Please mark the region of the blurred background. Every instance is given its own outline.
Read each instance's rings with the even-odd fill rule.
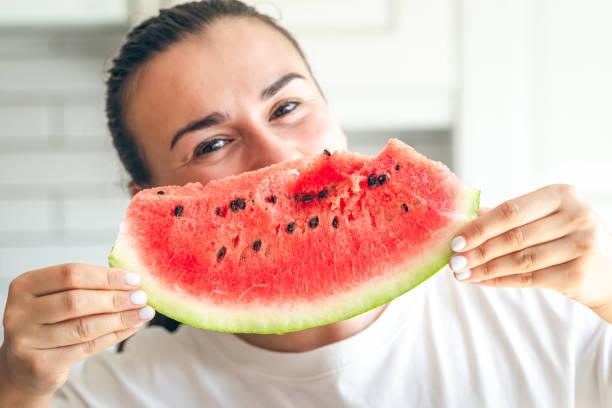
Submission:
[[[247,1],[275,17],[297,36],[338,119],[348,134],[351,149],[375,155],[391,136],[400,138],[430,158],[442,161],[468,184],[482,190],[481,205],[490,207],[553,182],[575,184],[594,207],[608,227],[612,229],[612,41],[612,2],[608,0],[309,0]],[[115,156],[106,127],[103,107],[105,72],[131,26],[177,2],[158,0],[74,0],[68,1],[0,0],[0,231],[0,311],[4,308],[9,281],[29,269],[67,262],[81,262],[104,266],[128,201],[127,178]]]

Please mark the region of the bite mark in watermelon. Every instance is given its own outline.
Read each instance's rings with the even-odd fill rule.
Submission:
[[[450,238],[477,215],[480,192],[467,186],[442,163],[429,160],[402,142],[392,138],[377,158],[346,151],[314,155],[204,184],[190,183],[184,186],[168,186],[144,190],[133,196],[109,259],[110,265],[140,274],[142,288],[148,295],[148,303],[163,314],[193,326],[219,331],[253,333],[283,333],[328,324],[355,316],[388,302],[418,285],[446,265],[451,255]]]

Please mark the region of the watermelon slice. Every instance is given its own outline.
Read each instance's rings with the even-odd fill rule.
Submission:
[[[402,142],[392,139],[376,158],[346,151],[318,154],[211,182],[205,185],[190,183],[184,186],[168,186],[144,190],[133,196],[109,259],[110,265],[140,274],[142,289],[148,294],[149,304],[163,314],[193,326],[217,331],[255,333],[283,333],[327,324],[346,319],[379,306],[412,289],[446,265],[451,255],[450,240],[458,230],[477,215],[480,191],[469,188],[442,163],[429,160]]]

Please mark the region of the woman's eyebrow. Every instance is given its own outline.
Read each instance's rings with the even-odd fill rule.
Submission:
[[[224,114],[219,112],[215,112],[205,117],[194,121],[193,121],[176,133],[173,138],[170,145],[170,149],[171,151],[178,141],[184,134],[216,125],[225,122],[229,118]],[[268,99],[275,95],[275,94],[292,80],[297,78],[301,79],[305,79],[303,75],[293,72],[286,74],[269,85],[261,92],[260,99],[263,101]]]
[[[297,73],[293,72],[286,74],[271,84],[262,91],[260,98],[262,101],[268,99],[276,94],[278,91],[292,80],[297,78],[306,79],[301,75]]]
[[[215,112],[205,117],[191,122],[185,127],[178,131],[174,136],[171,142],[170,147],[171,151],[180,138],[186,133],[202,129],[216,125],[225,122],[227,119],[227,115],[217,112]]]

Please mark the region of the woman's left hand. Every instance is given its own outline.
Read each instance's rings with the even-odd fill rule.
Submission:
[[[452,249],[459,253],[453,256],[449,264],[459,280],[483,286],[513,288],[541,288],[552,289],[589,307],[612,324],[612,237],[586,201],[580,196],[575,187],[564,184],[555,184],[507,201],[493,209],[480,209],[478,218],[465,226],[451,242]]]

